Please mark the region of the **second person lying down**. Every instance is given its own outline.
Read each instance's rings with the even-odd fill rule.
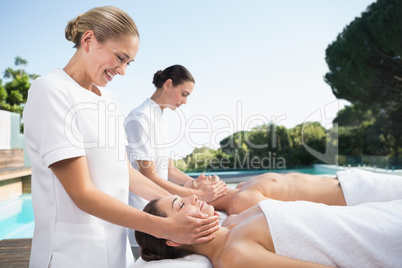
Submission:
[[[298,173],[287,173],[283,174],[275,173],[266,173],[241,183],[234,189],[228,187],[227,191],[227,195],[207,203],[214,206],[216,210],[225,212],[230,215],[233,214],[238,214],[266,199],[274,199],[284,201],[294,201],[301,200],[322,203],[327,205],[348,206],[374,201],[388,201],[398,199],[402,199],[402,177],[394,175],[382,174],[370,172],[358,169],[349,169],[349,170],[337,172],[336,178],[330,177],[320,177],[313,175]],[[212,181],[205,177],[186,182],[183,186],[196,189],[210,183],[214,180],[220,180],[216,176]],[[349,191],[349,189],[367,189],[369,186],[377,190],[377,192],[371,191],[370,194],[364,194],[354,191]],[[381,195],[381,200],[379,200],[377,195]],[[387,192],[385,196],[380,193]]]

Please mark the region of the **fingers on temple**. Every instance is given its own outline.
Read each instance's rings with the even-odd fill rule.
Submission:
[[[227,187],[226,183],[224,181],[221,181],[217,182],[213,182],[212,185],[214,188],[218,188]]]
[[[218,191],[217,192],[218,196],[222,196],[226,194],[227,186],[224,182],[223,184],[219,185],[218,189],[217,189]]]
[[[208,231],[215,228],[217,225],[219,230],[219,218],[216,214],[215,216],[212,216],[205,219],[201,219],[201,225],[199,228],[200,232]],[[212,230],[212,231],[216,231],[217,229],[216,230]]]

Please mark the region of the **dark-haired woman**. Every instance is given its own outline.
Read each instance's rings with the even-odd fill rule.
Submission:
[[[197,219],[193,216],[203,216],[186,214],[162,221],[128,205],[128,194],[129,188],[149,198],[167,195],[167,191],[153,184],[136,171],[128,168],[123,127],[116,124],[119,114],[112,94],[103,88],[117,75],[124,75],[127,67],[135,58],[139,47],[139,34],[133,19],[125,12],[118,8],[108,6],[94,8],[70,21],[65,30],[66,39],[73,42],[76,52],[64,68],[57,68],[48,74],[35,80],[29,90],[27,103],[24,111],[25,137],[27,150],[32,164],[32,199],[35,217],[35,224],[30,261],[30,267],[129,267],[134,261],[127,239],[127,227],[154,234],[159,237],[169,237],[192,242],[200,242],[211,239],[218,223],[217,217]],[[187,229],[191,235],[179,233],[182,228]]]
[[[175,110],[182,105],[187,103],[187,99],[194,89],[195,81],[191,73],[183,65],[174,65],[166,68],[162,71],[158,71],[154,74],[153,83],[156,89],[151,98],[147,98],[141,105],[131,111],[124,122],[128,140],[127,152],[132,166],[152,181],[172,194],[176,194],[182,196],[196,195],[202,200],[207,202],[212,201],[226,194],[226,187],[225,183],[221,181],[207,185],[199,189],[191,189],[180,186],[193,179],[175,167],[171,158],[170,152],[167,147],[167,131],[163,116],[163,110],[168,109]],[[148,201],[130,192],[130,204],[135,207],[142,210]],[[136,245],[132,231],[130,231],[130,239],[132,246]]]
[[[356,206],[332,206],[304,201],[286,202],[271,199],[267,199],[237,215],[231,215],[223,222],[222,226],[216,233],[216,238],[209,242],[193,245],[184,245],[171,240],[159,239],[147,234],[136,231],[135,236],[141,248],[141,256],[143,260],[148,261],[180,258],[194,253],[203,255],[209,258],[215,268],[272,267],[326,267],[330,266],[341,267],[379,267],[396,268],[401,266],[402,260],[402,200],[364,203]],[[176,196],[171,196],[152,201],[143,209],[148,213],[162,217],[171,216],[183,211],[195,211],[212,215],[216,212],[214,207],[199,200],[194,196],[183,198]]]

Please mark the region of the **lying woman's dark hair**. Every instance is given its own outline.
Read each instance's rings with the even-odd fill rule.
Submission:
[[[176,247],[167,246],[166,239],[160,239],[148,234],[139,231],[135,231],[135,237],[137,242],[141,249],[140,253],[143,260],[148,261],[167,259],[174,259],[184,257],[193,253]],[[161,211],[157,205],[159,199],[150,201],[144,208],[143,211],[153,215],[163,217],[168,217],[163,211]]]

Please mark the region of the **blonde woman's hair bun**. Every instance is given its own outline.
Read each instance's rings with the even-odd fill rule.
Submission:
[[[67,40],[72,42],[77,45],[78,41],[79,42],[78,38],[79,34],[78,29],[79,20],[81,16],[82,15],[80,15],[76,17],[76,18],[69,21],[65,30],[65,36]]]
[[[119,38],[122,36],[136,36],[139,38],[138,28],[132,18],[124,11],[116,7],[110,6],[106,6],[100,7],[93,8],[83,14],[76,17],[76,18],[69,21],[65,29],[65,36],[67,40],[73,42],[75,48],[79,48],[81,44],[81,39],[84,33],[89,30],[93,31],[97,41],[101,43],[113,38]]]

